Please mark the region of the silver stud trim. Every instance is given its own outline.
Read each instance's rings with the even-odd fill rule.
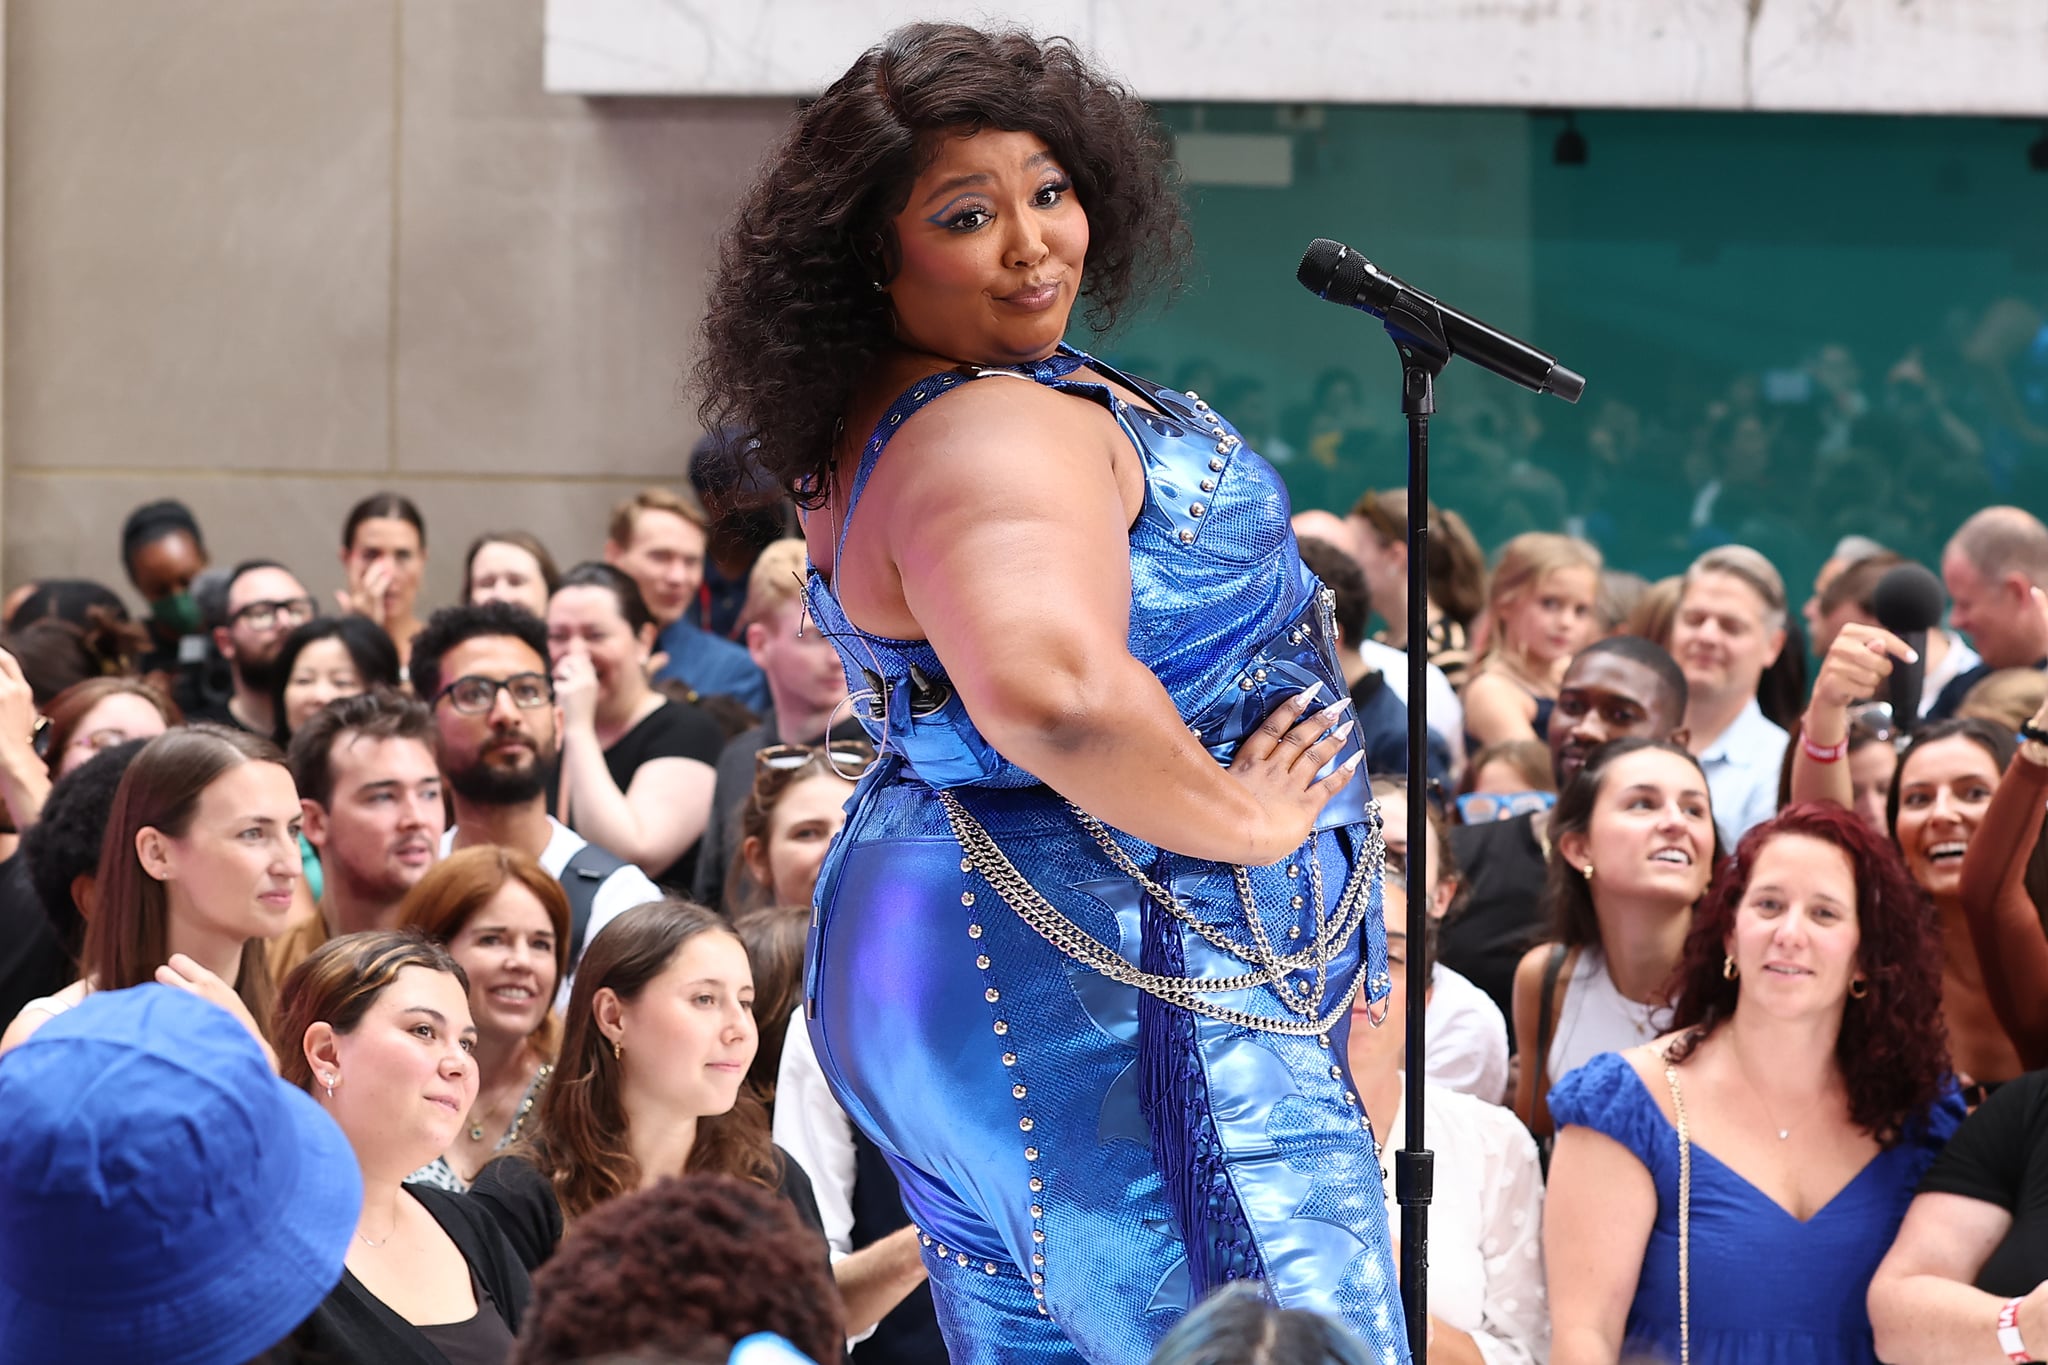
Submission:
[[[1007,1035],[1009,1027],[1005,1020],[996,1020],[993,1025],[993,1031],[999,1036]]]
[[[991,959],[986,955],[979,955],[976,959],[977,968],[981,970],[988,970],[991,965]]]
[[[1019,1119],[1019,1127],[1020,1131],[1029,1132],[1035,1130],[1035,1121],[1029,1116],[1025,1116]]]
[[[961,904],[965,907],[972,907],[975,903],[975,897],[973,892],[969,891],[961,894]]]
[[[1027,1088],[1022,1084],[1017,1084],[1012,1087],[1012,1097],[1020,1100],[1026,1098],[1027,1092]]]
[[[1035,1162],[1039,1156],[1039,1150],[1035,1147],[1027,1147],[1024,1150],[1026,1160]]]
[[[1219,458],[1212,458],[1209,462],[1209,469],[1213,472],[1221,472],[1225,467],[1225,461]]]
[[[1017,1055],[1013,1052],[1007,1052],[1003,1054],[1002,1061],[1006,1067],[1014,1067],[1017,1062]]]
[[[1205,514],[1207,509],[1205,504],[1198,502],[1190,505],[1188,510],[1191,517],[1199,518]]]
[[[1201,480],[1199,486],[1201,491],[1205,493],[1213,493],[1216,486],[1216,480],[1206,478]],[[1299,639],[1291,641],[1298,644]]]
[[[1183,528],[1178,533],[1178,539],[1184,544],[1192,543],[1195,538],[1195,534],[1191,529]]]
[[[991,987],[986,989],[984,995],[985,1000],[989,1003],[997,1003],[1000,999],[1000,992],[995,988]]]
[[[982,935],[982,926],[978,923],[968,925],[968,933],[970,938],[979,939]]]

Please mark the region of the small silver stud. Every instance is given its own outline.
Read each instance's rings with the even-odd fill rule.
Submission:
[[[1045,1264],[1045,1259],[1043,1255],[1039,1253],[1033,1253],[1032,1258],[1032,1264],[1036,1267],[1043,1267]]]
[[[1305,899],[1299,895],[1295,895],[1290,898],[1291,908],[1300,909],[1304,907],[1305,903]]]
[[[996,1020],[993,1025],[993,1031],[999,1036],[1006,1035],[1009,1029],[1007,1022],[1003,1020]]]
[[[1209,462],[1209,467],[1212,472],[1221,472],[1225,467],[1225,461],[1219,458],[1212,458]]]
[[[1043,1214],[1042,1206],[1035,1204],[1030,1207],[1031,1216],[1035,1219],[1042,1218]]]
[[[961,1252],[956,1254],[956,1260],[958,1265],[964,1268],[969,1264],[969,1258],[966,1253]]]
[[[1205,401],[1195,398],[1193,404],[1195,408],[1198,412],[1205,412],[1209,411],[1209,406]]]
[[[1034,1272],[1032,1276],[1032,1281],[1034,1285],[1042,1285],[1045,1279],[1041,1273]]]
[[[1331,1044],[1330,1037],[1326,1034],[1318,1036],[1318,1041],[1321,1047],[1325,1049],[1330,1048]]]
[[[985,990],[985,1000],[989,1003],[995,1003],[999,1001],[1000,997],[1000,992],[995,988],[992,987]]]
[[[1195,402],[1199,404],[1201,400],[1195,391],[1188,390],[1185,395],[1191,402]]]
[[[1245,678],[1240,680],[1239,686],[1241,690],[1248,691],[1253,690],[1255,685],[1251,678]]]
[[[997,1266],[992,1262],[985,1262],[983,1267],[986,1274],[993,1275],[997,1273]]]
[[[1029,1132],[1034,1130],[1035,1126],[1035,1121],[1029,1116],[1025,1116],[1019,1119],[1019,1125],[1020,1131]]]
[[[1292,940],[1298,940],[1301,935],[1301,929],[1299,925],[1289,926],[1288,937]]]
[[[948,1248],[943,1244],[939,1244],[935,1249],[940,1260],[948,1259],[949,1255]]]
[[[1044,1231],[1040,1229],[1034,1229],[1032,1233],[1032,1238],[1034,1243],[1043,1244],[1046,1240]]]
[[[972,891],[961,893],[961,904],[965,907],[972,907],[975,903],[975,897]]]
[[[1178,533],[1178,538],[1183,544],[1192,543],[1195,538],[1195,534],[1191,529],[1183,528]]]
[[[1348,1090],[1344,1092],[1344,1099],[1347,1105],[1356,1103],[1356,1097],[1354,1092]]]
[[[1217,454],[1222,455],[1230,453],[1231,446],[1228,437],[1218,441],[1215,448]]]
[[[1217,482],[1213,479],[1202,479],[1199,486],[1202,492],[1207,493],[1213,493]],[[1300,643],[1296,639],[1293,643]]]
[[[923,1246],[929,1247],[933,1244],[930,1235],[920,1234],[920,1240]]]
[[[1044,1187],[1044,1182],[1039,1177],[1032,1177],[1029,1182],[1029,1187],[1034,1194],[1042,1191]]]
[[[1002,1057],[1003,1064],[1007,1067],[1013,1067],[1017,1061],[1017,1055],[1013,1052],[1005,1052]]]
[[[1267,680],[1269,671],[1263,668],[1253,670],[1253,678],[1258,682],[1263,682]]]
[[[1026,1098],[1027,1092],[1027,1088],[1022,1084],[1015,1084],[1012,1089],[1013,1098],[1020,1099]]]
[[[1029,1161],[1035,1162],[1039,1156],[1039,1150],[1035,1147],[1026,1147],[1024,1151],[1025,1158]]]
[[[968,858],[962,858],[959,869],[963,872],[971,872],[973,868],[972,860]]]
[[[988,970],[991,964],[991,959],[986,955],[978,955],[976,959],[977,968],[981,970]]]
[[[1330,1069],[1330,1074],[1333,1079],[1342,1079],[1342,1072],[1340,1067],[1333,1065]]]
[[[1205,504],[1197,502],[1190,505],[1188,510],[1191,517],[1198,518],[1202,517],[1207,511]]]
[[[982,935],[982,926],[978,923],[968,925],[968,933],[970,938],[979,939]]]
[[[1301,874],[1301,870],[1298,864],[1289,863],[1286,868],[1286,876],[1290,878],[1298,878]]]

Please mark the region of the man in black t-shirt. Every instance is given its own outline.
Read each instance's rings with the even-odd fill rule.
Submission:
[[[215,645],[232,670],[232,693],[215,708],[188,713],[188,720],[209,721],[273,739],[276,726],[274,691],[279,654],[292,630],[317,615],[317,604],[295,575],[273,560],[249,560],[235,566],[227,583],[223,621],[211,630]]]
[[[1483,988],[1511,1022],[1513,976],[1520,958],[1543,936],[1544,924],[1541,907],[1547,860],[1548,810],[1481,825],[1453,827],[1450,842],[1466,888],[1462,905],[1443,924],[1439,960]],[[1547,733],[1554,775],[1560,790],[1575,776],[1593,750],[1612,740],[1639,736],[1685,743],[1684,716],[1689,694],[1683,673],[1667,652],[1640,636],[1614,636],[1593,643],[1574,657],[1563,680]]]

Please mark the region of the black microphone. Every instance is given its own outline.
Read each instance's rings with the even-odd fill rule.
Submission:
[[[1378,268],[1350,248],[1329,239],[1315,239],[1306,250],[1296,276],[1316,296],[1384,318],[1396,306],[1436,315],[1449,350],[1535,393],[1551,393],[1576,404],[1585,388],[1584,378],[1541,351],[1456,310]]]
[[[1928,632],[1939,625],[1945,603],[1943,584],[1930,570],[1917,563],[1903,563],[1886,572],[1874,587],[1872,605],[1879,625],[1904,640],[1918,656],[1912,664],[1896,660],[1887,683],[1895,728],[1902,733],[1916,726],[1925,677]]]

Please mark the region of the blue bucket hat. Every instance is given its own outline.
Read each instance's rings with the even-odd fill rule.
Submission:
[[[276,1077],[248,1031],[231,1014],[183,990],[149,984],[90,996],[0,1060],[0,1338],[0,1365],[49,1361],[240,1365],[286,1337],[337,1285],[363,1203],[360,1169],[344,1134],[310,1097]]]

